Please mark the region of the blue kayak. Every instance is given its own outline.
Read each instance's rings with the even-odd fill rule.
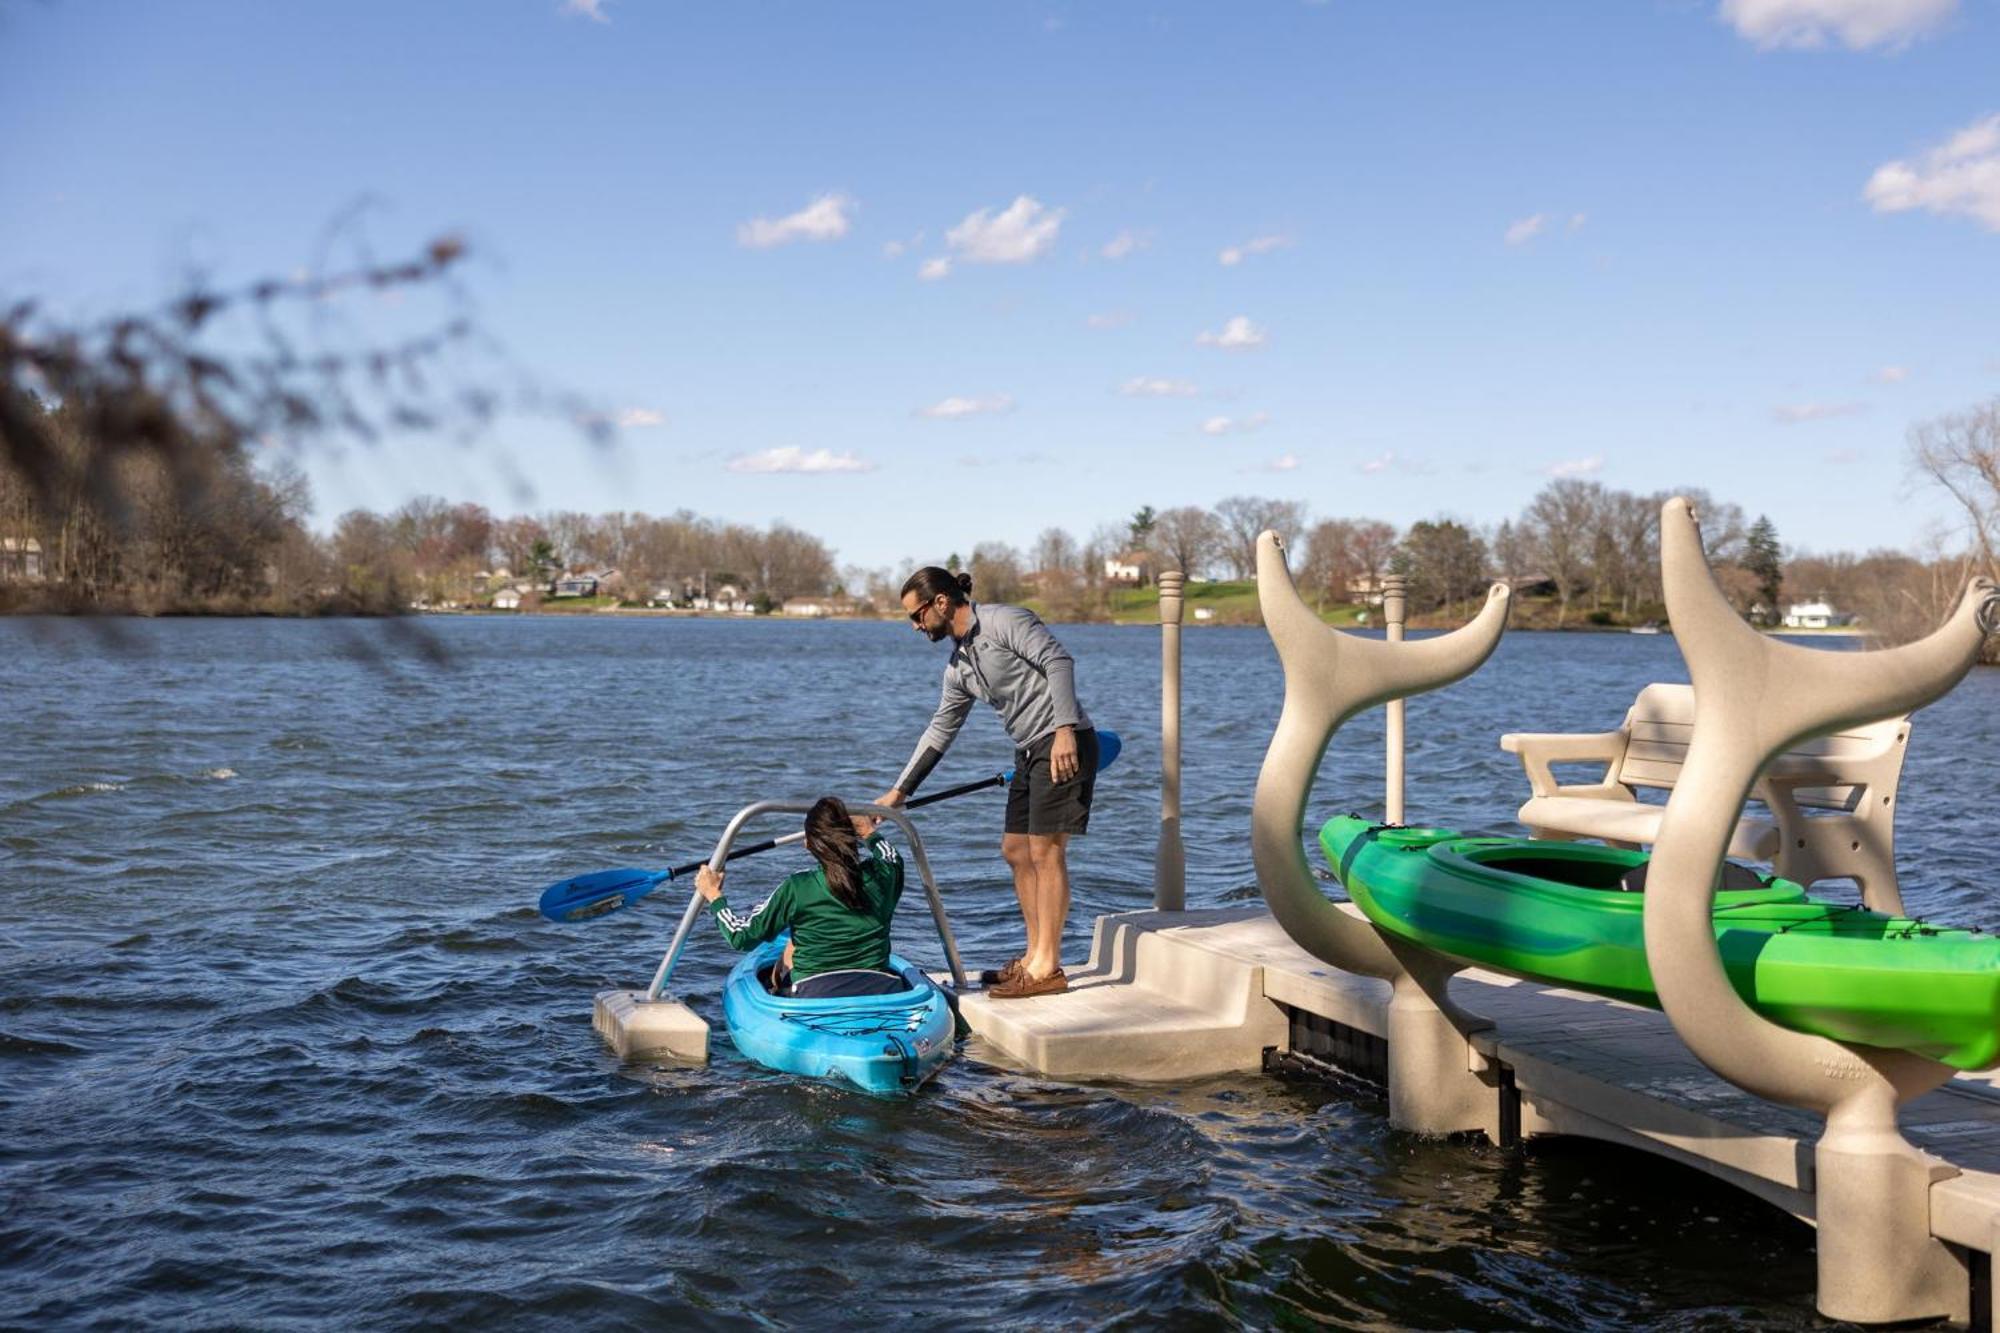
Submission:
[[[863,1091],[882,1097],[912,1093],[952,1056],[954,1049],[954,1015],[945,992],[909,962],[892,953],[889,966],[910,982],[907,990],[881,995],[816,999],[772,995],[760,977],[781,959],[786,939],[782,936],[748,952],[731,971],[724,986],[723,1007],[731,1038],[739,1051],[761,1065],[784,1072],[844,1081]]]

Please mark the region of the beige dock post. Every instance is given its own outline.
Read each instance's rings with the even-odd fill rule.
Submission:
[[[1267,531],[1257,541],[1259,602],[1285,676],[1284,706],[1257,783],[1252,816],[1252,855],[1262,892],[1276,919],[1305,952],[1346,971],[1386,979],[1392,984],[1388,1029],[1390,1123],[1399,1128],[1431,1135],[1479,1129],[1498,1139],[1498,1095],[1473,1071],[1482,1064],[1466,1037],[1493,1024],[1454,1005],[1447,993],[1449,978],[1460,966],[1426,950],[1388,942],[1371,924],[1324,897],[1313,877],[1301,846],[1301,828],[1315,775],[1332,735],[1345,720],[1368,708],[1448,684],[1472,672],[1492,653],[1504,629],[1510,604],[1507,586],[1495,584],[1476,619],[1448,635],[1408,643],[1380,642],[1336,631],[1324,624],[1299,596],[1275,534]]]
[[[1819,1310],[1830,1318],[1873,1323],[1968,1316],[1969,1282],[1963,1263],[1930,1229],[1930,1187],[1958,1170],[1918,1150],[1900,1134],[1898,1105],[1942,1084],[1953,1070],[1908,1052],[1849,1045],[1779,1027],[1750,1009],[1730,986],[1719,956],[1712,921],[1714,882],[1733,825],[1757,775],[1775,755],[1806,739],[1921,707],[1950,690],[1974,662],[1996,591],[1991,581],[1975,580],[1945,626],[1921,642],[1878,653],[1833,653],[1785,644],[1757,633],[1737,616],[1713,581],[1689,501],[1675,497],[1663,509],[1661,540],[1666,603],[1693,682],[1696,706],[1691,741],[1653,853],[1644,907],[1646,953],[1664,1010],[1681,1038],[1713,1071],[1760,1097],[1823,1114],[1826,1128],[1815,1149],[1813,1179]]]
[[[1385,822],[1396,825],[1404,823],[1405,753],[1405,705],[1402,699],[1390,700],[1385,709]],[[1382,579],[1384,617],[1387,640],[1392,643],[1404,641],[1406,610],[1406,575],[1391,573]]]
[[[1181,638],[1184,572],[1165,571],[1157,579],[1162,637],[1161,791],[1160,833],[1156,852],[1154,909],[1177,912],[1185,911],[1185,851],[1181,831],[1180,791],[1181,785]]]

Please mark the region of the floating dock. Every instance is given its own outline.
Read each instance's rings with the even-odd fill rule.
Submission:
[[[1057,1077],[1165,1081],[1262,1068],[1271,1057],[1295,1055],[1382,1083],[1387,1067],[1390,983],[1341,971],[1307,954],[1261,906],[1209,911],[1132,913],[1099,918],[1088,965],[1072,972],[1068,993],[1026,1001],[995,1001],[973,991],[960,1006],[977,1039],[971,1055]],[[1743,1189],[1810,1224],[1818,1223],[1813,1154],[1823,1119],[1749,1094],[1714,1074],[1689,1050],[1661,1011],[1478,970],[1465,970],[1451,979],[1452,998],[1495,1024],[1470,1036],[1479,1081],[1491,1090],[1485,1132],[1498,1145],[1548,1133],[1580,1136],[1653,1152]],[[1995,1328],[1990,1261],[2000,1223],[2000,1072],[1958,1075],[1903,1107],[1900,1121],[1905,1137],[1950,1166],[1929,1189],[1930,1235],[1952,1247],[1964,1263],[1963,1300],[1954,1320]]]

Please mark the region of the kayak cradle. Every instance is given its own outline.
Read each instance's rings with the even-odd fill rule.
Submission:
[[[1587,844],[1467,837],[1450,830],[1383,826],[1355,817],[1335,817],[1322,826],[1319,838],[1329,864],[1367,918],[1385,932],[1472,965],[1660,1008],[1646,956],[1643,923],[1645,853]],[[1967,1070],[2000,1065],[2000,939],[1972,930],[1948,928],[1809,897],[1797,883],[1729,865],[1715,897],[1714,927],[1721,959],[1733,989],[1758,1012],[1786,1027],[1856,1044],[1907,1050]]]

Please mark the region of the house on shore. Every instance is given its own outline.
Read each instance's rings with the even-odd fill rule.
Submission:
[[[782,614],[789,617],[818,618],[837,616],[853,616],[858,606],[852,598],[841,596],[806,596],[785,599],[780,609]]]
[[[1828,601],[1823,599],[1790,604],[1780,622],[1785,629],[1825,629],[1849,626],[1855,622],[1854,615],[1838,613]]]
[[[752,614],[755,608],[738,587],[732,584],[722,584],[711,592],[694,595],[689,604],[694,610],[738,614]]]
[[[1103,563],[1103,577],[1105,582],[1114,585],[1137,586],[1144,582],[1150,558],[1146,552],[1133,551],[1106,557]]]
[[[557,598],[585,598],[614,595],[623,578],[615,568],[600,571],[577,571],[563,574],[555,582],[552,595]]]
[[[36,537],[0,537],[0,582],[37,583],[44,581],[43,548]]]

